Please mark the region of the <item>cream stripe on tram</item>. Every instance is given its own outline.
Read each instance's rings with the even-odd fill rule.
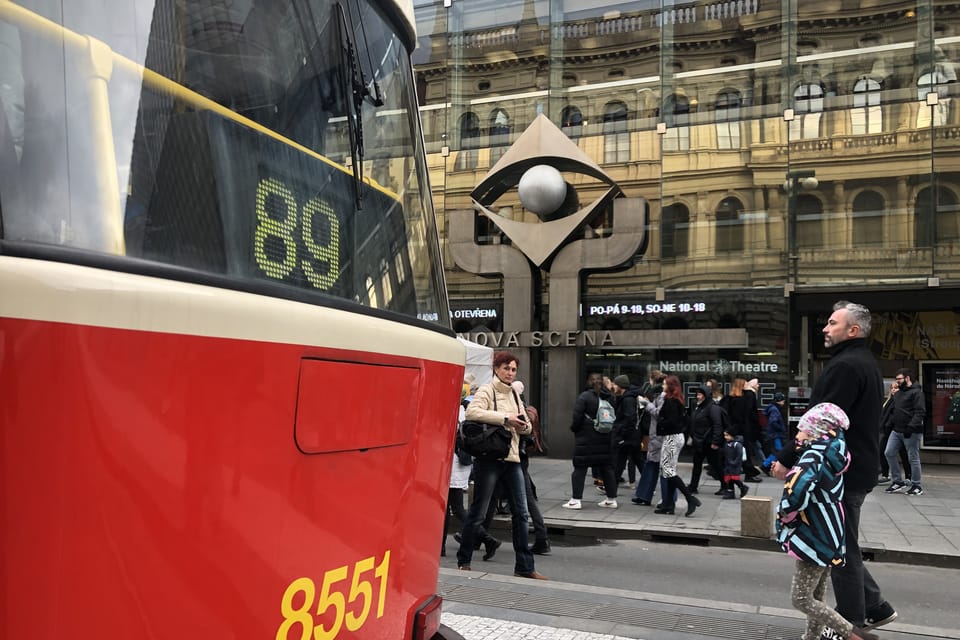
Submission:
[[[365,315],[213,287],[55,262],[0,256],[0,317],[47,321],[112,328],[335,348],[412,357],[463,365],[465,358],[464,348],[454,339],[438,333]]]

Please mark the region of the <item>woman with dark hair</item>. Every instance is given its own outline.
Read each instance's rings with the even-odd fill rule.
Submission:
[[[512,385],[518,372],[518,360],[511,352],[497,351],[493,359],[493,381],[480,386],[465,412],[465,419],[487,424],[501,426],[510,432],[511,440],[507,455],[501,460],[478,457],[474,459],[474,497],[466,517],[457,554],[458,569],[470,571],[475,535],[482,535],[480,526],[483,521],[498,481],[502,481],[512,516],[512,540],[516,558],[514,572],[516,576],[543,580],[547,579],[535,570],[534,557],[528,546],[528,513],[525,484],[519,452],[520,435],[531,434],[532,427],[519,395]]]
[[[685,516],[690,517],[701,504],[698,498],[692,494],[683,481],[677,474],[677,463],[685,438],[684,433],[687,423],[681,384],[677,376],[671,375],[665,378],[662,404],[659,409],[657,424],[657,432],[662,438],[660,461],[661,476],[666,479],[670,490],[663,497],[662,503],[654,512],[661,514],[674,514],[675,508],[673,488],[683,494],[687,502]]]

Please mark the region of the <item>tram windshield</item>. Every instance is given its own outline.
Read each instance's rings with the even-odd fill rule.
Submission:
[[[401,22],[374,0],[0,0],[0,217],[4,242],[49,245],[129,257],[128,265],[159,263],[181,268],[168,273],[216,274],[216,281],[283,295],[333,296],[446,324],[448,319],[438,243],[428,185],[408,51]]]

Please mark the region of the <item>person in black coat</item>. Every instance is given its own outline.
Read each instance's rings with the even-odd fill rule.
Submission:
[[[705,387],[697,387],[696,392],[697,404],[692,414],[690,435],[692,439],[693,461],[692,473],[689,488],[691,492],[697,493],[702,471],[703,463],[707,462],[718,474],[722,473],[723,467],[720,454],[723,443],[723,427],[721,411],[721,407],[714,402],[711,392]],[[721,488],[716,495],[721,495],[726,488],[720,475]]]
[[[814,385],[809,401],[810,406],[830,402],[840,407],[849,416],[850,426],[844,435],[851,458],[850,468],[846,471],[843,501],[845,513],[846,563],[830,572],[839,613],[855,626],[870,629],[892,622],[897,616],[896,610],[883,598],[880,588],[863,563],[859,545],[860,511],[866,496],[876,486],[880,457],[879,444],[880,422],[883,394],[883,380],[867,341],[871,327],[871,314],[865,306],[841,300],[835,304],[831,315],[822,331],[831,358]],[[796,461],[796,449],[784,446],[773,465],[772,474],[782,480]]]
[[[614,465],[614,476],[618,483],[622,481],[624,472],[628,461],[632,461],[635,468],[643,468],[644,456],[640,449],[641,437],[638,404],[638,397],[641,393],[640,388],[630,383],[628,375],[619,375],[614,378],[614,393],[616,400],[614,406],[616,415],[616,419],[611,433],[612,441]]]
[[[754,444],[760,437],[760,429],[757,396],[747,385],[747,381],[741,378],[735,378],[732,383],[729,395],[725,399],[725,407],[731,423],[743,437],[748,456],[743,466],[744,475],[746,480],[752,482],[760,482],[760,472],[752,462],[751,457],[754,451]]]
[[[570,509],[581,509],[585,477],[588,467],[594,467],[603,480],[606,497],[599,505],[608,508],[617,508],[616,495],[617,497],[616,480],[614,476],[610,433],[600,433],[594,427],[601,397],[613,404],[614,397],[603,387],[603,375],[595,371],[588,375],[588,389],[581,393],[575,401],[571,429],[575,435],[573,462],[574,469],[571,476],[572,498],[561,506]]]

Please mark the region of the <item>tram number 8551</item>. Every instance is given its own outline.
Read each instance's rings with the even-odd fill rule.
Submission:
[[[333,208],[319,197],[310,198],[301,209],[291,189],[275,178],[262,178],[256,188],[255,205],[257,221],[253,239],[255,260],[260,271],[269,278],[278,280],[299,279],[294,272],[298,267],[309,284],[316,289],[329,290],[337,282],[340,265],[340,222]]]

